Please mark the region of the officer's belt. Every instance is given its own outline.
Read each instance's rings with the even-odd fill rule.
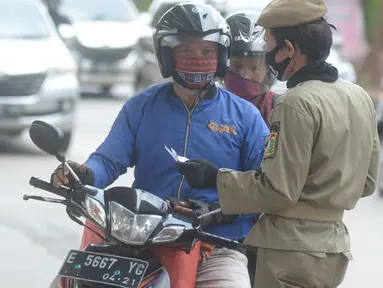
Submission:
[[[336,209],[326,209],[313,206],[303,201],[298,201],[295,205],[288,209],[282,211],[269,213],[267,214],[271,214],[288,218],[317,221],[341,221],[343,218],[344,210]]]

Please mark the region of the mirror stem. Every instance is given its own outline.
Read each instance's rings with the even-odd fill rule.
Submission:
[[[66,168],[67,168],[70,173],[74,178],[78,184],[82,184],[80,180],[76,174],[67,162],[66,161],[63,163]]]
[[[219,208],[214,210],[213,210],[207,213],[201,215],[197,217],[199,220],[211,215],[218,213],[222,212],[221,211],[221,208]]]
[[[65,163],[66,161],[65,155],[59,152],[58,151],[55,155],[57,160],[62,163]]]

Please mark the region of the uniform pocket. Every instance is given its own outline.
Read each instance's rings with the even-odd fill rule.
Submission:
[[[337,287],[343,282],[348,266],[349,261],[353,259],[352,255],[351,254],[348,250],[347,252],[339,253],[338,256],[336,268],[335,270],[334,281],[332,288],[336,288]]]

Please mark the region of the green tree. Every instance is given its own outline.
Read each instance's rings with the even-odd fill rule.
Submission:
[[[365,31],[367,40],[371,43],[373,36],[374,31],[374,27],[377,23],[378,18],[379,14],[379,9],[382,2],[382,0],[364,0],[363,3],[364,14],[365,24]]]
[[[153,0],[133,0],[139,10],[140,11],[142,12],[147,10],[150,5],[152,1]]]

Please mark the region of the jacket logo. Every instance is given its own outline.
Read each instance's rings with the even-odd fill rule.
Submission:
[[[237,135],[236,128],[234,125],[230,126],[226,125],[220,125],[214,122],[210,121],[208,125],[208,128],[213,132],[218,132],[222,134],[225,133],[235,135]]]
[[[271,124],[270,130],[270,134],[265,143],[265,148],[264,159],[267,159],[274,158],[275,154],[277,150],[278,139],[279,133],[280,124],[279,122],[275,122]]]

